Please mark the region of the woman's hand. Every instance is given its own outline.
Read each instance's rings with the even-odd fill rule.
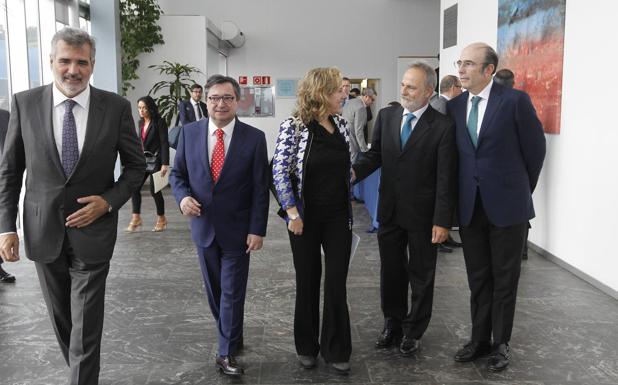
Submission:
[[[288,222],[288,230],[294,234],[297,235],[302,235],[303,229],[303,222],[301,218],[297,216],[297,218],[293,220],[291,218]]]
[[[161,177],[164,177],[167,173],[169,169],[169,166],[167,165],[162,165],[161,168]]]

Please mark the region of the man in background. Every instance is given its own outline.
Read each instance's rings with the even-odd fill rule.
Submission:
[[[514,74],[511,70],[507,69],[500,69],[502,70],[498,70],[494,76],[494,82],[503,86],[507,88],[513,88],[514,86]]]
[[[462,93],[462,86],[460,80],[456,76],[452,75],[448,75],[443,77],[440,83],[440,94],[433,95],[430,101],[431,106],[438,111],[443,114],[447,114],[447,102]]]
[[[179,103],[179,114],[180,124],[184,126],[189,123],[208,117],[207,108],[206,104],[202,102],[203,92],[202,86],[198,84],[194,84],[190,87],[191,95],[190,100],[181,100]]]

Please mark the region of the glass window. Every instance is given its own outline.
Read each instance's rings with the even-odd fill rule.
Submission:
[[[28,68],[29,72],[30,88],[33,88],[42,85],[41,68],[41,53],[40,44],[38,0],[26,0],[26,32],[28,55]]]
[[[14,93],[29,89],[28,64],[28,54],[26,34],[25,5],[25,0],[8,0],[7,5],[8,39],[9,44],[10,58],[9,62],[10,64],[11,92]]]
[[[0,0],[0,108],[9,110],[10,88],[9,56],[8,45],[8,32],[6,15],[6,0]]]

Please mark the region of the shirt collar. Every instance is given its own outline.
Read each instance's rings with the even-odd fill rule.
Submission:
[[[215,131],[219,128],[221,128],[224,132],[225,136],[229,136],[232,135],[234,127],[236,122],[236,118],[235,118],[229,123],[226,126],[222,127],[217,127],[212,118],[209,118],[208,131],[209,129],[209,136],[217,135],[215,133]]]
[[[196,102],[194,99],[190,98],[191,104],[194,106],[199,104],[199,102]]]
[[[429,103],[428,103],[425,105],[417,110],[412,112],[417,120],[419,120],[422,115],[427,109],[429,105]],[[404,116],[411,112],[406,108],[404,106],[403,115]]]
[[[477,96],[481,97],[482,100],[486,100],[487,101],[489,99],[490,93],[493,83],[493,78],[486,86],[478,95],[474,95],[470,92],[469,91],[468,101],[470,102],[473,96]]]
[[[442,97],[446,99],[447,101],[451,99],[451,98],[444,94],[439,94],[439,97]]]
[[[53,104],[55,108],[66,101],[64,100],[71,99],[75,101],[75,102],[83,108],[86,109],[89,103],[90,93],[90,85],[87,86],[82,92],[75,96],[71,98],[69,98],[62,93],[57,87],[55,81],[52,88],[53,92]]]

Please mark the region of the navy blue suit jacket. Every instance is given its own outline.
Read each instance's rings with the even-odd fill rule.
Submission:
[[[447,103],[447,112],[456,123],[456,137],[459,156],[459,198],[460,224],[464,226],[469,225],[473,214],[477,187],[487,216],[493,225],[502,227],[524,223],[535,216],[531,194],[535,189],[543,163],[546,149],[543,128],[529,97],[525,92],[506,88],[494,82],[492,87],[479,134],[477,147],[475,150],[467,129],[467,104],[469,93],[465,92]]]
[[[192,104],[190,100],[181,100],[179,103],[179,115],[180,125],[186,125],[197,120],[195,115],[195,111]],[[200,104],[203,115],[204,118],[208,116],[207,108],[206,104],[200,101]]]
[[[209,120],[204,119],[187,125],[181,131],[175,158],[175,163],[170,175],[170,181],[176,200],[179,205],[183,198],[191,196],[201,204],[201,216],[191,218],[192,238],[196,245],[204,248],[210,246],[216,236],[219,245],[226,251],[245,251],[247,247],[246,242],[248,234],[264,236],[266,231],[269,201],[269,171],[265,136],[263,132],[236,119],[231,141],[218,182],[213,182],[208,154],[208,128]]]

